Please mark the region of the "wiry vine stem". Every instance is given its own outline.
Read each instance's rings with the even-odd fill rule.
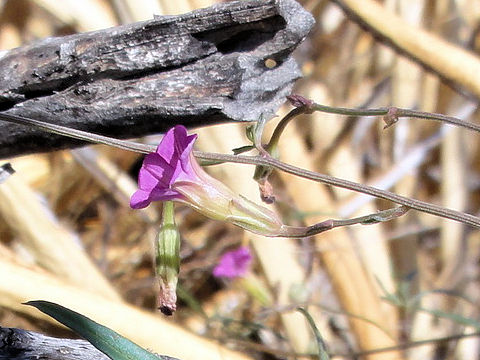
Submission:
[[[221,162],[228,162],[259,165],[264,166],[270,166],[277,169],[300,177],[330,185],[340,187],[386,200],[420,211],[441,217],[461,222],[475,227],[480,228],[480,218],[475,216],[446,208],[418,200],[409,198],[390,192],[382,190],[366,185],[361,184],[327,175],[318,173],[291,165],[269,157],[250,156],[238,155],[230,155],[199,152],[193,152],[197,159]]]
[[[460,212],[418,200],[409,198],[376,188],[304,169],[288,164],[282,162],[271,157],[220,154],[195,151],[194,154],[197,159],[210,161],[216,163],[229,162],[265,166],[269,166],[294,175],[329,185],[344,188],[390,201],[409,208],[456,221],[473,226],[480,229],[480,218],[472,215]],[[113,146],[122,149],[142,153],[154,152],[156,147],[129,141],[120,140],[83,131],[69,128],[40,121],[6,114],[0,114],[0,119],[19,124],[32,126],[36,126],[44,130],[86,141]]]
[[[354,109],[338,107],[333,107],[316,103],[315,102],[300,95],[291,95],[286,97],[295,107],[282,118],[276,127],[268,143],[265,147],[265,152],[270,153],[278,145],[281,135],[289,123],[298,116],[304,114],[310,114],[316,111],[327,113],[349,116],[382,116],[386,124],[384,128],[385,129],[395,124],[401,117],[421,118],[430,120],[434,120],[461,127],[478,132],[480,132],[480,126],[474,123],[464,121],[454,117],[444,115],[394,107],[371,109]]]
[[[438,121],[462,127],[473,131],[480,132],[480,126],[474,123],[469,122],[453,117],[440,114],[393,107],[372,109],[354,109],[331,107],[314,103],[311,109],[317,111],[329,113],[353,116],[385,116],[384,120],[387,122],[386,128],[392,125],[400,118],[406,117],[415,118],[419,118]]]
[[[123,140],[113,138],[67,127],[46,122],[23,117],[4,113],[0,113],[0,120],[28,126],[34,126],[48,132],[69,137],[76,139],[98,144],[102,144],[112,146],[120,149],[146,154],[155,151],[156,147],[154,146]]]
[[[438,121],[449,124],[465,128],[473,131],[480,132],[480,125],[462,120],[458,118],[436,113],[432,113],[394,107],[388,107],[372,109],[355,109],[329,106],[316,103],[299,95],[292,95],[287,97],[292,104],[296,108],[287,114],[281,121],[278,126],[279,130],[275,137],[279,137],[281,133],[288,123],[295,117],[301,114],[310,114],[316,111],[327,113],[349,116],[383,116],[386,123],[385,127],[389,127],[395,123],[401,118],[406,117],[415,118],[419,118]]]

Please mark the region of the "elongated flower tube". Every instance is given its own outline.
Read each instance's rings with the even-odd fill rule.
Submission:
[[[176,126],[168,131],[158,146],[155,153],[151,153],[146,156],[139,173],[138,183],[139,188],[131,197],[130,206],[135,209],[147,207],[152,201],[161,201],[174,200],[185,204],[211,219],[229,222],[256,233],[268,236],[282,236],[282,223],[275,213],[236,194],[226,186],[206,173],[194,158],[192,151],[197,135],[188,135],[185,126]]]

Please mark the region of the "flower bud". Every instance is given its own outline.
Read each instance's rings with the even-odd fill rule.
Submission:
[[[163,212],[162,223],[157,237],[156,246],[156,273],[159,279],[160,287],[159,308],[164,315],[171,315],[176,309],[176,291],[180,262],[180,234],[174,220],[174,205],[172,201],[166,201],[163,205]]]

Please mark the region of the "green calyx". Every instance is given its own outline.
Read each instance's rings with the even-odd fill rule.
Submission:
[[[174,206],[172,201],[165,201],[163,205],[162,223],[157,237],[156,248],[156,273],[159,279],[160,285],[160,309],[164,314],[171,315],[176,309],[176,289],[180,264],[180,234],[175,223],[174,214]]]

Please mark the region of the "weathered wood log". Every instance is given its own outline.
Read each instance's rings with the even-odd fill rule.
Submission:
[[[263,114],[268,117],[273,115],[289,93],[294,82],[302,75],[290,54],[309,32],[314,22],[312,16],[293,0],[252,0],[220,4],[183,15],[157,17],[151,20],[99,31],[47,39],[31,45],[7,51],[0,59],[0,111],[120,138],[133,137],[162,132],[179,123],[190,127],[230,121],[255,121]],[[27,127],[0,121],[0,158],[26,153],[78,146],[81,142]],[[267,59],[275,60],[273,68],[264,64]]]
[[[64,339],[49,337],[35,332],[12,328],[4,328],[0,327],[0,360],[33,360],[38,359],[61,360],[109,360],[110,358],[91,345],[88,341],[82,340]],[[178,359],[162,355],[158,355],[159,360],[178,360]]]

